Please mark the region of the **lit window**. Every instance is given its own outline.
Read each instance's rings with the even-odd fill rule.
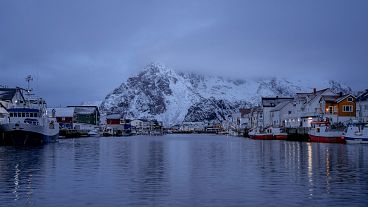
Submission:
[[[344,105],[343,108],[343,112],[352,112],[353,111],[353,107],[350,105]]]

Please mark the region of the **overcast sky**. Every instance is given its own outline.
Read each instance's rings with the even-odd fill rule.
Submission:
[[[321,80],[332,79],[344,82],[356,89],[368,88],[368,0],[346,0],[267,1],[227,0],[220,1],[210,0],[168,0],[146,1],[136,0],[126,1],[64,0],[60,1],[44,0],[0,0],[0,84],[9,86],[26,85],[24,79],[29,73],[35,77],[34,86],[38,94],[46,98],[52,106],[75,104],[85,101],[92,101],[101,99],[129,76],[136,73],[150,62],[159,62],[177,70],[191,70],[218,75],[240,78],[258,78],[274,76],[296,79],[312,79]]]

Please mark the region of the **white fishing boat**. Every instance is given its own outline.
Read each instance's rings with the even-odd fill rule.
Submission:
[[[0,144],[5,145],[38,145],[57,141],[59,134],[59,125],[54,117],[48,115],[46,111],[46,102],[40,98],[31,98],[30,89],[23,89],[19,88],[11,89],[6,88],[1,90],[10,93],[17,93],[20,95],[14,95],[17,99],[8,102],[7,109],[8,115],[7,119],[3,119],[0,125]],[[24,90],[26,94],[27,97],[23,96]]]
[[[327,121],[316,121],[311,123],[312,126],[309,132],[309,138],[311,142],[333,143],[345,143],[345,141],[342,137],[343,133],[343,130],[337,129],[332,128],[329,122]]]
[[[356,125],[349,126],[345,135],[344,138],[347,143],[354,144],[354,143],[361,144],[361,143],[368,144],[368,124],[361,125],[355,124]]]

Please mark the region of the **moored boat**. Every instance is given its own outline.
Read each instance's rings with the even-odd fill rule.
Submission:
[[[260,140],[272,140],[273,138],[273,134],[270,128],[269,128],[265,130],[255,129],[254,129],[248,133],[248,134],[251,139]]]
[[[286,140],[288,135],[287,133],[282,130],[284,129],[278,128],[272,128],[271,130],[273,134],[273,139],[278,140]]]
[[[47,114],[46,103],[42,98],[33,98],[33,94],[30,93],[29,83],[33,79],[29,75],[26,79],[28,82],[28,89],[16,88],[5,88],[1,89],[3,96],[3,100],[6,105],[7,117],[2,119],[0,123],[0,145],[39,145],[54,142],[58,139],[59,133],[59,125],[54,117],[56,111],[52,111],[51,117]]]
[[[32,104],[21,108],[17,107],[7,109],[9,113],[9,118],[7,122],[3,122],[0,126],[0,132],[1,144],[6,145],[38,145],[53,142],[57,140],[59,133],[59,126],[55,118],[48,117],[41,108],[38,108]]]
[[[311,123],[312,127],[309,132],[309,138],[311,142],[331,143],[345,143],[345,141],[342,137],[343,133],[343,130],[339,129],[333,129],[328,121],[316,121]]]
[[[346,142],[347,143],[352,144],[356,143],[359,144],[361,143],[368,144],[368,124],[361,125],[363,124],[357,125],[358,124],[350,126],[349,126],[345,135],[344,134],[344,139]]]

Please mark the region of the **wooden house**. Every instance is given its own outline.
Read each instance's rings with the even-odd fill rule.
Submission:
[[[100,114],[99,110],[97,106],[67,106],[70,108],[74,108],[74,123],[85,124],[98,126],[100,122]]]
[[[56,119],[59,124],[60,128],[65,129],[73,129],[74,117],[74,108],[68,107],[61,108],[61,107],[59,108],[48,108],[47,110],[47,114],[52,117],[56,118]]]
[[[356,118],[356,97],[351,94],[343,95],[341,94],[337,96],[325,96],[321,98],[321,109],[322,107],[324,117],[329,119],[329,121],[333,123],[342,122],[342,123],[351,121]]]

